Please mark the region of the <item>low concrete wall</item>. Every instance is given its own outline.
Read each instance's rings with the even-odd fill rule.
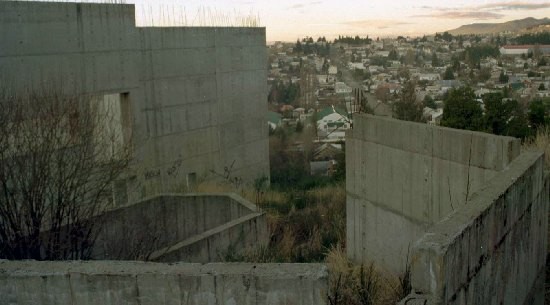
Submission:
[[[539,282],[544,281],[544,269],[546,260],[549,192],[550,182],[544,174],[542,153],[524,152],[510,164],[509,168],[498,174],[473,195],[467,204],[434,226],[418,241],[413,250],[412,261],[412,287],[415,292],[424,296],[411,296],[411,298],[428,300],[428,304],[543,304],[544,293]]]
[[[189,194],[187,195],[161,195],[124,208],[109,211],[97,218],[102,224],[102,229],[99,233],[94,248],[93,259],[115,259],[120,260],[147,259],[166,262],[180,261],[193,262],[208,262],[219,261],[227,251],[238,250],[242,251],[249,247],[268,244],[268,233],[265,215],[254,205],[234,194]]]
[[[465,205],[470,197],[499,172],[503,170],[520,154],[520,143],[518,139],[496,136],[488,134],[440,127],[367,115],[354,114],[354,128],[346,134],[347,254],[353,261],[365,263],[373,260],[380,266],[395,273],[403,273],[410,249],[414,242],[424,234],[428,228],[459,208]]]
[[[326,305],[328,283],[326,266],[319,264],[182,264],[168,264],[133,262],[115,262],[111,261],[95,262],[68,262],[0,261],[0,304],[77,304],[81,305],[94,304],[112,305],[127,304],[137,304],[141,305],[156,304],[215,305],[213,304],[240,305]]]

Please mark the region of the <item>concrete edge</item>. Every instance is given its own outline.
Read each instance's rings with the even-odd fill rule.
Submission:
[[[209,263],[205,264],[195,263],[164,263],[129,261],[35,261],[31,260],[17,261],[0,260],[0,277],[8,278],[13,277],[30,277],[51,275],[64,276],[75,274],[98,275],[133,276],[158,274],[167,275],[201,276],[208,275],[212,276],[221,275],[240,275],[245,274],[263,277],[273,277],[282,279],[289,278],[296,278],[315,279],[328,278],[328,267],[324,264],[268,263],[263,264],[249,263]]]
[[[110,209],[108,209],[104,212],[111,212],[124,209],[130,207],[150,201],[165,197],[187,198],[194,197],[227,197],[247,208],[252,212],[259,212],[260,210],[256,205],[250,202],[237,194],[231,192],[215,193],[170,193],[161,193],[154,195],[146,197],[140,200],[124,206],[117,207]]]
[[[433,246],[434,242],[439,243],[443,242],[442,246],[449,246],[462,232],[466,228],[472,225],[476,219],[480,216],[518,180],[543,154],[542,152],[524,152],[519,156],[503,171],[497,174],[494,178],[489,181],[478,191],[472,194],[466,205],[458,209],[431,227],[427,233],[417,241],[415,247],[423,244]]]
[[[484,185],[478,192],[474,193],[466,205],[457,210],[430,228],[428,232],[414,243],[412,254],[411,269],[413,290],[419,282],[423,287],[419,291],[429,294],[424,296],[429,300],[438,304],[445,288],[437,284],[436,278],[442,279],[445,275],[444,264],[448,249],[454,245],[456,240],[469,228],[475,226],[477,220],[485,215],[498,200],[505,195],[509,188],[533,169],[543,156],[543,152],[523,152],[504,170]],[[428,283],[425,279],[431,279]]]
[[[220,233],[230,228],[235,227],[248,221],[261,216],[266,213],[252,213],[223,224],[212,229],[208,230],[182,241],[170,246],[154,251],[149,258],[149,259],[153,261],[158,259],[165,255],[203,240]]]
[[[491,138],[496,137],[509,140],[510,141],[518,141],[518,139],[513,137],[508,136],[496,135],[488,133],[477,131],[465,130],[436,125],[431,125],[423,123],[402,120],[398,120],[398,119],[381,116],[377,116],[369,114],[364,114],[356,113],[353,115],[358,115],[364,119],[373,118],[378,120],[382,120],[390,122],[398,122],[410,126],[427,126],[436,130],[445,130],[467,135],[468,134],[472,134],[484,137],[485,138]]]

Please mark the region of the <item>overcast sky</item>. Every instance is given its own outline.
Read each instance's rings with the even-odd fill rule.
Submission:
[[[152,15],[161,14],[156,12],[164,11],[162,20],[182,19],[184,16],[188,25],[202,25],[199,23],[210,23],[222,16],[247,15],[251,13],[259,17],[261,25],[266,27],[268,41],[282,40],[293,41],[299,37],[310,36],[316,37],[322,35],[331,39],[340,34],[379,36],[393,36],[397,35],[412,36],[434,33],[452,29],[464,24],[479,22],[500,22],[529,17],[541,18],[550,16],[550,0],[497,1],[489,0],[332,0],[315,0],[301,1],[277,0],[127,0],[128,3],[135,3],[138,18],[150,20]]]

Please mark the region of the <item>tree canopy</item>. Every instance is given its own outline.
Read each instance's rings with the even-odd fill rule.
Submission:
[[[405,83],[397,101],[393,105],[393,109],[394,117],[398,119],[403,120],[421,122],[423,121],[423,104],[417,100],[415,89],[416,85],[415,81],[408,79]]]
[[[503,92],[498,92],[496,93],[490,93],[483,95],[483,99],[485,106],[485,114],[484,118],[486,130],[494,134],[511,136],[520,138],[524,138],[528,136],[530,132],[523,109],[517,101],[513,99],[505,98]]]
[[[481,130],[483,121],[483,113],[479,103],[476,100],[474,92],[470,87],[462,87],[455,89],[451,89],[447,94],[444,100],[444,110],[442,118],[441,125],[448,127],[469,130]]]
[[[541,99],[537,99],[530,102],[529,104],[528,119],[530,124],[532,128],[537,129],[546,125],[548,120],[547,115],[547,111],[548,107]]]
[[[515,39],[517,44],[550,44],[550,32],[541,32],[543,33],[526,34],[519,36]]]

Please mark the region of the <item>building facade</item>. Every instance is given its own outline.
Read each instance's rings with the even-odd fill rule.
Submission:
[[[115,4],[68,3],[1,1],[0,6],[0,84],[13,90],[22,91],[48,83],[54,84],[68,94],[93,96],[120,110],[122,127],[131,137],[133,163],[125,178],[116,186],[119,205],[163,192],[175,192],[191,190],[200,181],[214,179],[230,180],[245,184],[259,177],[269,175],[268,131],[264,124],[267,113],[267,69],[265,39],[265,28],[169,27],[135,27],[135,6]]]

